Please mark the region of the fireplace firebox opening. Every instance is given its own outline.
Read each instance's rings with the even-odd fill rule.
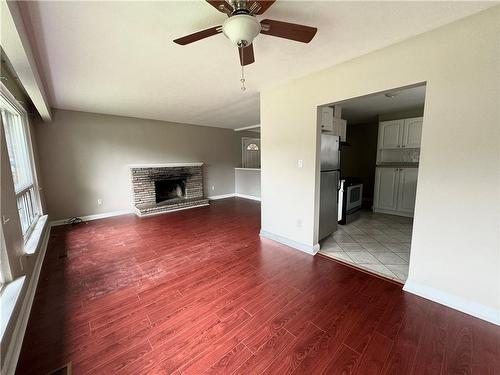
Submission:
[[[186,178],[179,178],[175,179],[161,180],[154,182],[155,186],[155,195],[156,203],[158,203],[174,199],[181,199],[185,198],[186,188]]]

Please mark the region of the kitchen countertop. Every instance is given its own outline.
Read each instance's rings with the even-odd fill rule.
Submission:
[[[380,163],[375,166],[379,167],[419,167],[419,163],[417,162],[383,162],[385,163]]]

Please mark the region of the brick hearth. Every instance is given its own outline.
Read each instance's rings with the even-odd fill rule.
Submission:
[[[208,205],[208,199],[204,198],[203,193],[203,176],[202,163],[187,163],[184,165],[177,163],[172,164],[144,166],[131,166],[131,172],[134,204],[137,215],[141,216],[155,214],[200,206],[204,205]],[[185,197],[173,199],[158,203],[156,203],[155,181],[167,180],[175,178],[186,178]]]

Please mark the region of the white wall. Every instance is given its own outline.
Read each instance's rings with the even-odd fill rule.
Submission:
[[[413,290],[429,297],[490,320],[500,322],[500,246],[499,242],[500,174],[500,118],[499,114],[500,92],[500,7],[495,7],[473,16],[397,44],[274,88],[261,92],[262,172],[262,230],[311,248],[317,243],[318,198],[317,129],[317,106],[421,82],[427,82],[426,98],[414,228],[408,285],[414,285]],[[297,167],[297,159],[304,160],[303,169]]]

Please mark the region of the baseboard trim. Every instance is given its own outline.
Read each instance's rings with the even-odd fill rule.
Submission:
[[[248,199],[257,201],[261,201],[261,198],[255,196],[237,193],[232,193],[228,194],[213,196],[209,196],[208,199],[212,200],[216,200],[230,198],[236,197],[239,198]]]
[[[237,193],[235,193],[234,196],[240,198],[252,200],[259,201],[260,203],[261,199],[262,198],[254,196],[250,195],[243,194]]]
[[[120,211],[115,211],[97,214],[82,216],[78,216],[84,221],[90,221],[95,220],[112,217],[130,214],[136,213],[134,211],[130,210],[118,210]],[[68,220],[70,220],[70,218],[65,218],[67,219],[62,219],[49,222],[51,226],[56,226],[68,224]]]
[[[495,309],[463,298],[428,286],[412,280],[408,279],[404,285],[403,290],[456,310],[460,311],[464,313],[500,326],[500,310]]]
[[[231,193],[227,194],[213,196],[209,196],[208,199],[212,200],[216,200],[230,198],[235,197],[235,193]]]
[[[20,310],[19,314],[6,355],[4,359],[4,365],[2,369],[2,374],[9,375],[14,374],[16,369],[29,318],[43,262],[47,248],[51,230],[51,226],[47,226],[45,235],[43,239],[37,259],[34,266],[33,272],[31,276],[23,303]]]
[[[408,213],[399,212],[395,211],[382,209],[376,208],[372,208],[373,212],[380,213],[388,214],[397,216],[408,217],[414,217],[414,214]]]
[[[318,252],[320,248],[319,244],[312,246],[301,243],[284,237],[264,230],[260,230],[260,236],[280,243],[301,251],[310,255],[314,255]]]
[[[115,211],[97,214],[82,216],[78,216],[84,221],[89,221],[118,216],[130,214],[138,214],[133,210],[118,210],[120,211]],[[260,201],[259,197],[241,194],[231,193],[229,194],[220,195],[214,196],[209,196],[208,199],[212,200],[216,200],[235,197]],[[71,218],[64,218],[66,219],[55,220],[50,222],[50,226],[58,226],[68,224],[68,220]],[[177,211],[184,209],[205,206],[207,205],[200,205],[198,206],[192,206],[185,208],[178,209],[165,212],[143,215],[137,215],[141,217],[151,216],[157,214],[172,212]]]
[[[209,206],[208,202],[203,204],[200,204],[191,206],[173,209],[167,211],[163,211],[150,213],[142,214],[137,210],[135,213],[137,216],[142,218],[147,217],[154,216],[171,213],[172,212],[180,211],[194,208],[201,207]]]

